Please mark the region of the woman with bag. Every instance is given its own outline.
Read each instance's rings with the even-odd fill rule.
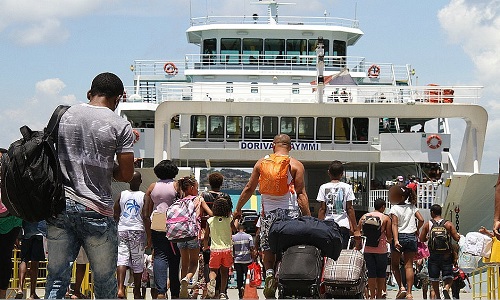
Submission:
[[[146,219],[152,222],[146,222],[146,230],[148,239],[147,244],[148,246],[152,244],[154,252],[153,261],[154,267],[153,272],[158,294],[158,299],[165,299],[167,290],[167,273],[170,280],[170,293],[172,299],[179,298],[180,290],[179,272],[180,256],[180,252],[175,243],[169,241],[165,235],[165,213],[168,207],[172,205],[178,198],[177,189],[178,184],[174,179],[178,172],[177,166],[171,160],[163,160],[157,164],[154,168],[155,175],[159,178],[159,181],[152,183],[146,191],[144,204],[145,206]]]

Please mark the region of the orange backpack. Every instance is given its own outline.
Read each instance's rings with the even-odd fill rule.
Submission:
[[[259,192],[262,194],[277,196],[283,196],[289,191],[288,174],[290,167],[290,158],[288,155],[286,156],[272,154],[265,157],[262,161],[260,166],[259,187]]]

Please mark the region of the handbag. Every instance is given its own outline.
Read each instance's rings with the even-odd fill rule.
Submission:
[[[430,256],[430,253],[428,247],[425,243],[418,240],[417,243],[417,252],[414,258],[414,260],[417,260],[426,258]]]
[[[160,232],[166,232],[166,212],[153,212],[151,218],[151,230],[154,230]]]
[[[262,283],[262,271],[261,267],[258,263],[254,261],[248,267],[248,269],[250,273],[250,278],[249,282],[251,287],[259,287]]]

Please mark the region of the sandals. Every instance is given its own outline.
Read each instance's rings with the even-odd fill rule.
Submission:
[[[396,299],[406,299],[407,293],[407,291],[403,288],[404,289],[400,289],[397,294],[396,297]]]

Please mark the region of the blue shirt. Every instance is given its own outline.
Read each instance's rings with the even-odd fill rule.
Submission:
[[[232,236],[233,243],[234,263],[251,263],[252,261],[251,252],[251,248],[254,247],[253,238],[251,235],[244,232],[238,232]]]

